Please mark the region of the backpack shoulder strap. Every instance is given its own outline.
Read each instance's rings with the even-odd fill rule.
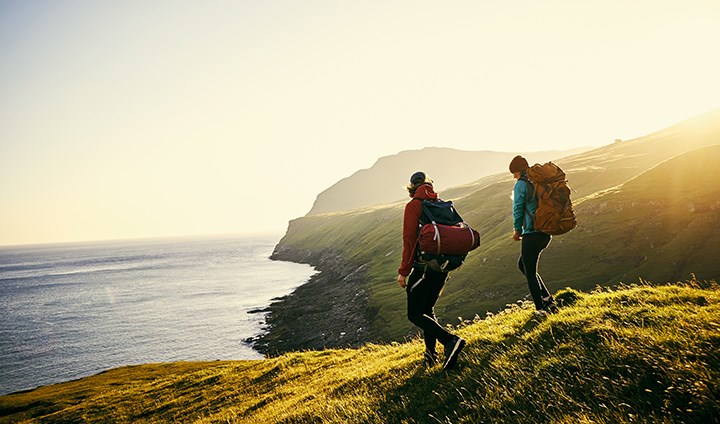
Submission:
[[[527,175],[528,174],[523,174],[519,179],[526,182],[530,189],[530,192],[533,197],[535,194],[535,189],[534,185],[530,181]]]

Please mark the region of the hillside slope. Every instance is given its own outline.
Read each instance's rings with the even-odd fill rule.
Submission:
[[[426,422],[457,423],[597,422],[606,423],[652,422],[703,423],[720,422],[720,293],[716,283],[689,283],[658,286],[639,285],[600,290],[587,294],[565,289],[558,296],[562,303],[559,313],[542,320],[534,316],[529,302],[516,303],[498,314],[464,325],[457,331],[469,341],[455,370],[443,371],[440,366],[426,368],[420,364],[424,347],[419,338],[403,344],[369,345],[356,349],[297,352],[259,361],[158,364],[121,368],[80,380],[0,397],[0,421],[57,422],[101,421],[106,422],[187,422],[300,423],[323,422],[351,423]]]
[[[403,187],[411,174],[418,170],[423,170],[436,181],[440,190],[477,180],[482,177],[504,171],[512,158],[519,153],[507,152],[477,151],[465,151],[447,148],[430,147],[419,150],[404,151],[397,154],[380,158],[371,168],[360,170],[350,176],[339,181],[319,194],[308,214],[310,215],[348,210],[401,200],[407,195]],[[589,150],[587,147],[565,151],[523,152],[543,161],[554,160],[562,157]]]
[[[620,142],[557,161],[568,173],[579,219],[579,227],[567,235],[556,237],[544,254],[540,271],[552,291],[565,286],[587,289],[599,284],[637,279],[642,274],[654,279],[665,274],[686,279],[692,271],[702,278],[719,278],[717,254],[720,250],[719,215],[710,199],[719,199],[718,167],[697,165],[703,156],[710,165],[720,159],[716,145],[720,143],[720,114],[718,110],[639,139]],[[363,301],[354,303],[345,309],[351,316],[364,315],[367,325],[361,329],[340,326],[337,316],[323,312],[329,309],[328,298],[322,296],[324,285],[319,282],[307,285],[291,296],[295,305],[313,305],[300,319],[282,319],[283,312],[290,309],[283,300],[272,305],[268,320],[271,330],[263,342],[268,352],[331,346],[357,345],[365,341],[400,340],[414,330],[404,317],[405,294],[394,282],[401,249],[401,229],[403,202],[395,204],[305,217],[291,221],[287,233],[276,248],[273,258],[314,264],[322,272],[340,266],[358,271],[353,277],[354,284],[335,283],[350,297],[362,293]],[[470,184],[440,193],[443,198],[454,200],[463,216],[482,235],[482,245],[469,255],[464,266],[453,273],[436,308],[439,318],[469,317],[498,309],[527,294],[526,282],[515,266],[520,246],[511,240],[510,195],[514,181],[508,172],[486,177]],[[667,190],[672,181],[682,181],[683,194],[669,207],[659,207],[672,192]],[[338,260],[321,264],[313,259],[321,254]],[[322,341],[307,335],[324,334]],[[635,201],[636,192],[642,193],[642,201]],[[350,334],[361,334],[354,339],[347,339]]]
[[[578,213],[584,217],[585,224],[557,250],[557,256],[570,256],[588,258],[584,263],[577,263],[574,272],[588,278],[608,282],[634,280],[641,275],[653,280],[665,275],[675,279],[685,278],[693,272],[714,278],[720,274],[720,168],[716,165],[720,159],[720,144],[676,156],[641,174],[622,185],[587,199],[577,207]]]

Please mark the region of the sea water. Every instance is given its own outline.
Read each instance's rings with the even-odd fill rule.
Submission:
[[[273,298],[288,294],[316,273],[310,266],[268,259],[279,237],[218,237],[208,238],[107,242],[0,248],[0,395],[87,376],[118,366],[157,362],[229,359],[262,359],[262,355],[243,341],[262,333],[265,314],[256,312],[270,305]]]

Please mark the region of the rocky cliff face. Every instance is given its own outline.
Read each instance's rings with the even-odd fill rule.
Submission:
[[[270,259],[310,264],[320,271],[309,282],[299,287],[289,295],[278,298],[267,309],[266,327],[267,333],[249,341],[257,350],[267,355],[275,355],[295,350],[318,349],[340,347],[356,347],[365,342],[369,324],[367,313],[368,298],[365,286],[367,265],[351,265],[338,253],[330,249],[312,251],[292,248],[279,244]]]

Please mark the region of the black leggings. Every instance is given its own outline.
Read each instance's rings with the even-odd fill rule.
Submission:
[[[406,291],[407,295],[408,319],[414,324],[423,330],[424,339],[427,350],[434,352],[435,350],[436,341],[440,341],[443,345],[451,341],[454,336],[446,330],[438,323],[434,314],[434,307],[444,286],[447,277],[447,273],[438,272],[423,266],[419,266],[414,268],[411,274],[408,278]]]
[[[518,267],[522,273],[526,276],[530,293],[535,304],[536,309],[541,309],[544,305],[543,298],[549,298],[550,294],[538,272],[538,265],[541,252],[547,247],[551,240],[551,236],[541,232],[532,232],[534,233],[523,234],[521,242],[521,254],[518,263]]]

